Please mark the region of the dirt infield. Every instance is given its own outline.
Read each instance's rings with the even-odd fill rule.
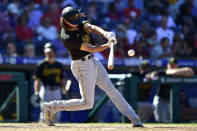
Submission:
[[[140,131],[197,131],[197,124],[145,124],[145,127],[143,128],[134,128],[129,124],[114,123],[112,124],[105,123],[89,124],[69,124],[71,123],[63,124],[56,124],[56,126],[54,127],[50,127],[43,123],[44,124],[36,123],[0,123],[0,131],[102,131],[129,131],[133,130]]]

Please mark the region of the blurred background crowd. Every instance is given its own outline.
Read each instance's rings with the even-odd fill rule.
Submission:
[[[131,49],[131,48],[135,50],[135,56],[140,58],[161,59],[168,59],[172,57],[179,59],[195,59],[197,55],[197,0],[0,0],[0,56],[23,57],[33,58],[38,57],[44,57],[43,49],[46,42],[50,42],[54,45],[57,57],[69,58],[70,57],[67,51],[62,44],[60,37],[60,18],[62,9],[67,6],[72,6],[79,9],[87,15],[86,20],[90,23],[99,26],[106,30],[116,32],[118,43],[114,48],[115,56],[116,59],[128,58],[127,51]],[[154,110],[152,102],[158,88],[158,85],[147,83],[143,83],[147,72],[141,70],[141,68],[147,69],[147,65],[139,65],[139,70],[135,70],[133,73],[140,77],[142,81],[139,85],[139,94],[144,94],[139,96],[138,111],[143,121],[145,122],[149,120]],[[181,116],[182,120],[196,120],[196,109],[189,108],[190,106],[187,102],[189,98],[196,98],[196,84],[192,85],[186,84],[181,88],[180,97],[181,106],[183,105]],[[115,108],[111,108],[111,104],[105,104],[109,107],[101,110],[102,116],[106,116],[106,120],[112,117],[116,121],[121,119],[120,114],[114,115],[108,114],[103,110],[111,109],[115,112],[117,112]],[[72,77],[70,70],[69,70],[67,75],[72,81],[72,87],[68,97],[72,96],[76,97],[78,83]],[[79,115],[75,112],[72,114],[63,116],[73,116],[77,114],[76,116],[71,118],[65,118],[63,121],[78,122],[80,118],[83,119],[87,117],[87,112]],[[31,93],[33,89],[32,69],[35,69],[30,67],[31,69],[25,72],[27,81],[29,82]],[[108,58],[109,50],[108,50],[94,54],[100,59]],[[102,44],[108,41],[104,37],[94,36],[96,44]],[[32,121],[37,119],[38,114],[40,110],[37,112],[32,109],[31,118]],[[167,90],[165,96],[169,97],[169,90]],[[167,103],[168,110],[165,108],[167,112],[169,109],[169,103]],[[146,111],[150,111],[149,115],[146,114]],[[94,99],[99,100],[100,96]],[[11,70],[16,70],[13,66]],[[124,73],[122,69],[120,73]],[[1,93],[6,94],[2,90]],[[144,105],[148,106],[146,109]],[[128,72],[127,68],[124,69]],[[97,92],[97,94],[102,94]]]
[[[16,56],[29,57],[43,57],[43,47],[46,42],[51,42],[56,47],[56,55],[59,57],[69,57],[68,53],[61,43],[59,35],[60,29],[59,19],[63,8],[70,5],[81,9],[81,12],[85,12],[87,16],[86,20],[93,24],[101,27],[109,31],[113,31],[117,34],[118,44],[115,49],[115,58],[127,58],[127,51],[131,48],[135,49],[136,53],[136,56],[141,56],[145,58],[150,58],[154,59],[175,57],[180,58],[194,58],[197,54],[197,0],[0,0],[0,56],[11,56],[18,57]],[[108,58],[108,50],[100,53],[96,54],[99,58]],[[103,43],[107,40],[101,37],[95,37],[97,43]]]

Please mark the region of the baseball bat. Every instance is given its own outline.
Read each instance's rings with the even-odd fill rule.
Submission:
[[[109,57],[108,60],[108,69],[111,70],[114,68],[114,48],[113,44],[111,44]]]

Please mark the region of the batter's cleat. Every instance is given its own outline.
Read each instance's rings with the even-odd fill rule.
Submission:
[[[42,105],[42,109],[44,113],[44,115],[45,123],[50,126],[55,126],[53,120],[53,115],[54,115],[51,110],[49,104],[50,103],[44,102]]]
[[[136,119],[132,121],[133,126],[131,127],[144,127],[142,122],[141,122],[140,118],[136,118]]]

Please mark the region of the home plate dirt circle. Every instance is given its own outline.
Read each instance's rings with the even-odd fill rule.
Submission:
[[[129,131],[133,130],[140,131],[189,131],[197,131],[197,124],[195,125],[191,125],[183,124],[185,125],[179,124],[145,124],[145,127],[143,128],[134,128],[130,125],[132,124],[112,123],[96,123],[90,124],[66,123],[56,124],[56,126],[54,127],[50,127],[48,126],[44,123],[0,123],[0,131],[105,131],[103,130],[110,131]]]

